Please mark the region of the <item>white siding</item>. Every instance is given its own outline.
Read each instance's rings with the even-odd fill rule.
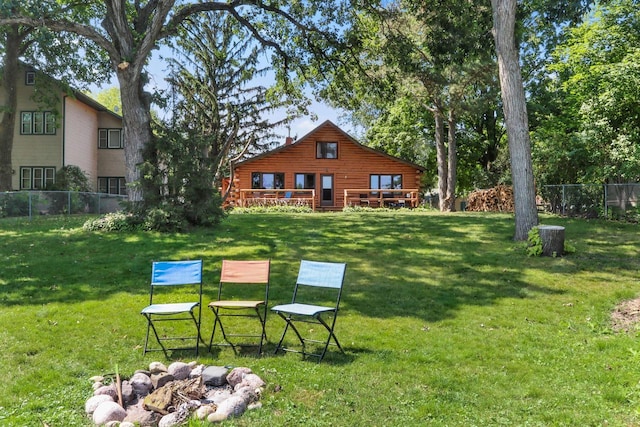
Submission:
[[[56,135],[21,135],[21,111],[37,111],[43,109],[32,100],[34,86],[25,86],[24,81],[24,73],[20,72],[18,76],[17,92],[18,96],[18,106],[16,114],[16,124],[14,134],[14,141],[12,153],[12,167],[15,172],[12,177],[12,187],[16,190],[20,189],[20,167],[55,167],[57,171],[63,164],[63,130],[61,126],[61,116],[63,109],[61,103],[54,107],[47,108],[48,111],[58,111]]]
[[[125,168],[124,149],[98,149],[98,177],[125,177]],[[103,112],[99,114],[99,128],[114,129],[122,129],[122,120],[108,113]]]

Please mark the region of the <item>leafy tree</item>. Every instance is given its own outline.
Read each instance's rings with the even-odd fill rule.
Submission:
[[[95,100],[112,111],[118,114],[122,114],[122,103],[120,97],[120,90],[116,87],[111,87],[94,94],[88,94]]]
[[[538,172],[540,181],[551,184],[568,182],[599,183],[620,183],[637,182],[640,178],[640,88],[640,14],[636,2],[631,0],[617,0],[597,7],[592,14],[588,15],[580,26],[569,31],[568,40],[556,48],[553,56],[556,62],[549,67],[558,76],[553,86],[557,91],[556,110],[549,114],[534,134],[536,138],[536,154],[543,166]],[[558,158],[566,160],[563,164],[555,164]],[[567,165],[574,173],[567,176]]]
[[[208,13],[191,19],[177,43],[177,57],[170,60],[172,71],[170,78],[173,102],[170,126],[179,129],[194,141],[201,140],[204,155],[212,160],[212,171],[217,179],[211,181],[216,187],[220,185],[220,176],[230,172],[229,160],[254,155],[270,147],[277,136],[274,129],[287,123],[306,107],[308,101],[297,92],[298,97],[287,96],[277,87],[268,87],[254,83],[257,77],[264,76],[271,71],[269,67],[260,64],[261,58],[265,53],[265,49],[253,41],[245,28],[229,16],[212,13]],[[268,118],[273,111],[286,108],[289,114],[285,119],[273,121]]]
[[[490,188],[500,184],[510,184],[511,182],[504,124],[499,92],[499,85],[496,80],[485,86],[476,86],[475,90],[478,95],[476,104],[467,110],[459,121],[465,125],[461,136],[464,140],[460,146],[461,150],[459,154],[464,164],[461,170],[463,174],[468,175],[468,181],[463,188]]]
[[[389,118],[395,118],[392,128],[402,139],[394,138],[402,147],[391,148],[394,144],[392,138],[386,145],[390,152],[410,153],[406,146],[411,137],[418,146],[413,150],[422,151],[419,147],[427,134],[432,139],[437,159],[438,190],[442,210],[453,210],[455,205],[458,153],[457,139],[461,129],[460,118],[478,104],[477,85],[486,86],[493,73],[493,63],[491,59],[491,40],[487,37],[490,19],[489,9],[479,2],[453,2],[446,11],[434,3],[405,0],[388,5],[384,8],[365,8],[353,33],[360,41],[361,51],[359,67],[361,74],[345,69],[336,75],[333,85],[322,93],[334,102],[357,111],[353,116],[369,128],[367,134],[374,144],[381,145],[376,135],[388,135]],[[416,107],[422,110],[421,114],[407,116],[401,121],[398,115],[415,111]],[[396,109],[407,103],[415,104],[411,109]],[[424,124],[426,116],[431,118],[431,124]]]
[[[581,23],[586,12],[587,14],[595,2],[590,0],[568,0],[560,2],[555,0],[526,0],[518,3],[517,18],[515,35],[517,44],[520,49],[520,61],[522,65],[523,82],[526,89],[530,128],[534,131],[540,122],[538,119],[544,119],[545,115],[554,110],[555,93],[553,87],[554,75],[549,73],[548,66],[553,60],[551,53],[556,47],[564,42],[568,34],[567,30]]]
[[[152,140],[150,106],[153,98],[145,91],[146,77],[145,68],[151,52],[161,43],[176,35],[182,24],[188,25],[189,18],[195,14],[208,11],[229,14],[250,32],[257,41],[277,53],[284,63],[278,71],[278,77],[285,78],[298,59],[311,62],[315,57],[325,58],[334,52],[335,45],[326,41],[335,40],[334,34],[340,27],[339,13],[350,13],[346,4],[314,0],[302,3],[276,4],[242,0],[224,1],[193,1],[157,0],[144,3],[137,0],[104,0],[82,3],[65,0],[41,0],[44,5],[59,5],[67,13],[63,18],[21,11],[1,10],[0,25],[13,24],[35,27],[44,27],[57,32],[70,32],[92,41],[108,55],[112,70],[116,73],[121,93],[125,147],[126,175],[127,183],[140,183],[140,165],[144,162],[143,153],[149,153],[148,147]],[[129,185],[128,190],[130,200],[134,203],[144,201],[144,189],[139,185],[135,186]],[[92,25],[86,23],[85,17],[91,18]],[[318,70],[325,66],[319,61]],[[305,52],[300,52],[301,46],[305,46]]]
[[[530,94],[536,94],[539,99],[545,99],[547,93],[543,90],[547,77],[542,74],[545,56],[562,36],[562,29],[578,20],[582,13],[590,7],[591,1],[575,0],[560,2],[553,0],[531,0],[524,2],[513,0],[491,0],[494,21],[493,32],[497,54],[504,113],[508,139],[515,204],[515,240],[526,240],[529,230],[538,224],[538,220],[536,208],[528,114],[523,81],[529,83],[528,90]],[[526,72],[524,80],[520,62],[523,57]],[[519,47],[524,54],[520,56]]]
[[[432,147],[428,130],[433,121],[433,115],[408,97],[391,100],[393,104],[388,106],[386,110],[381,112],[369,128],[365,138],[369,146],[386,152],[394,156],[408,160],[421,165],[427,164]]]
[[[155,203],[147,196],[147,204],[179,207],[186,220],[191,224],[208,225],[215,223],[222,214],[220,207],[220,175],[231,170],[228,164],[230,158],[237,158],[247,153],[253,154],[270,144],[274,127],[281,125],[283,121],[271,122],[265,118],[272,110],[289,104],[264,86],[254,86],[254,77],[269,70],[258,66],[263,49],[247,36],[243,27],[227,15],[208,13],[191,18],[189,27],[185,27],[175,49],[176,56],[169,60],[172,72],[168,80],[171,85],[171,116],[157,134],[152,153],[146,157],[144,181],[159,189],[152,194],[159,200]]]

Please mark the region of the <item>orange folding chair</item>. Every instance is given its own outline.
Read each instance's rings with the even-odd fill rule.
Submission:
[[[217,301],[210,302],[208,306],[212,309],[215,318],[209,346],[209,351],[214,346],[231,346],[236,353],[236,347],[245,347],[258,346],[258,354],[261,354],[263,343],[267,341],[266,332],[266,322],[270,275],[270,260],[248,261],[223,260]],[[260,323],[259,333],[249,325],[243,324],[238,320],[231,321],[231,318],[257,318]],[[223,339],[213,343],[218,326]],[[253,337],[258,342],[245,342]],[[241,338],[244,342],[238,342]]]

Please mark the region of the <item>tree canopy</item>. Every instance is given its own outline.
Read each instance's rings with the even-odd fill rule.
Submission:
[[[146,67],[151,53],[159,44],[176,36],[181,25],[188,25],[190,17],[203,12],[215,12],[228,14],[247,30],[257,42],[270,49],[277,57],[273,63],[279,65],[277,77],[285,80],[292,69],[302,70],[302,65],[317,60],[316,70],[322,72],[325,67],[324,59],[331,56],[338,47],[337,36],[345,16],[351,14],[347,3],[333,2],[329,5],[322,1],[292,2],[277,4],[243,0],[225,1],[197,1],[156,0],[143,3],[138,0],[107,0],[85,3],[63,0],[43,0],[33,4],[34,8],[13,8],[19,2],[7,1],[0,11],[0,25],[21,25],[26,27],[45,28],[55,32],[71,33],[89,40],[105,52],[119,83],[123,112],[123,128],[129,199],[135,203],[144,201],[144,188],[140,185],[141,167],[144,161],[143,155],[152,138],[150,106],[152,96],[145,91],[146,79]]]
[[[364,130],[365,142],[412,161],[436,166],[439,192],[449,210],[459,186],[464,189],[510,180],[516,196],[516,238],[522,238],[537,221],[533,175],[535,169],[537,184],[587,181],[625,182],[638,180],[638,124],[638,6],[635,0],[615,0],[599,4],[590,15],[583,15],[594,3],[587,0],[573,0],[560,4],[551,0],[493,0],[490,6],[480,1],[451,1],[444,9],[439,2],[404,0],[392,2],[348,1],[264,2],[250,1],[101,0],[85,4],[63,0],[27,1],[7,0],[0,7],[0,28],[61,34],[72,46],[80,40],[104,55],[90,58],[100,64],[107,60],[119,83],[126,144],[127,178],[131,200],[143,202],[146,189],[141,184],[141,166],[155,160],[144,157],[154,151],[150,109],[155,94],[147,93],[146,69],[151,52],[169,42],[181,50],[195,49],[189,72],[174,74],[173,78],[183,89],[182,103],[184,119],[201,101],[226,118],[243,109],[241,98],[257,100],[262,107],[245,114],[255,123],[288,92],[298,103],[301,85],[311,81],[318,95],[350,113],[351,119]],[[272,68],[278,85],[266,91],[252,89],[242,94],[223,81],[211,78],[241,72],[248,80],[261,72],[253,52],[239,62],[212,62],[209,69],[201,68],[204,59],[194,54],[208,37],[206,21],[198,23],[204,13],[233,22],[226,51],[242,46],[258,49]],[[203,114],[195,123],[175,117],[185,131],[217,136],[210,152],[221,154],[230,135],[236,135],[239,147],[247,146],[240,135],[250,124],[215,121]],[[198,83],[205,78],[217,83],[217,91]],[[510,165],[506,168],[504,149],[508,140]],[[534,143],[533,157],[530,151],[530,134]]]
[[[619,183],[638,182],[640,175],[640,68],[640,14],[637,2],[630,0],[616,0],[603,5],[598,5],[582,24],[568,31],[568,39],[554,50],[549,70],[556,78],[548,84],[557,94],[549,104],[550,112],[539,120],[541,124],[534,133],[535,152],[538,163],[537,174],[542,184],[573,183]]]

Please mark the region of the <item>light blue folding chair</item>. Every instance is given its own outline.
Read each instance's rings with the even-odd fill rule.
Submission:
[[[318,363],[323,359],[330,345],[335,345],[343,354],[344,351],[339,343],[334,331],[341,297],[346,269],[346,263],[333,263],[302,260],[294,289],[292,301],[290,304],[277,305],[272,308],[286,323],[282,336],[276,347],[275,354],[280,351],[302,353],[304,357],[309,356],[318,357]],[[326,331],[327,335],[326,341],[302,336],[300,328],[295,326],[298,322],[322,325]],[[292,329],[300,342],[301,348],[286,347],[283,345],[287,332]],[[321,344],[321,352],[315,353],[307,351],[307,343]],[[332,299],[336,302],[331,305],[324,305]],[[321,301],[325,304],[318,305]]]
[[[202,260],[190,260],[188,261],[161,261],[153,262],[150,290],[150,303],[140,312],[147,320],[147,329],[143,354],[150,351],[163,351],[168,358],[168,350],[186,350],[192,347],[171,347],[165,346],[164,341],[182,341],[195,339],[195,349],[197,357],[199,350],[199,344],[202,340],[200,335],[202,292]],[[173,336],[159,333],[158,329],[162,329],[164,333],[167,328],[162,328],[156,323],[170,321],[188,321],[193,323],[195,327],[195,336]],[[149,348],[150,330],[154,334],[160,348]],[[181,288],[182,292],[178,292],[177,286]],[[170,288],[176,292],[169,292]],[[190,286],[193,290],[189,291]]]

